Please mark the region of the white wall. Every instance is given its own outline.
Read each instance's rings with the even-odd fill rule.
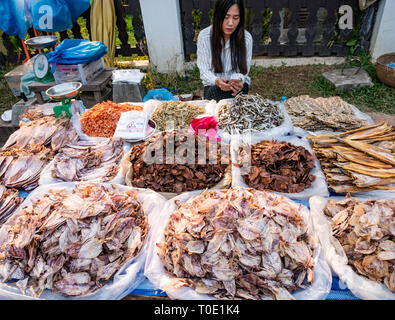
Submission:
[[[375,24],[373,29],[370,47],[370,51],[372,56],[372,61],[375,62],[378,57],[384,54],[388,53],[395,52],[395,0],[380,0],[379,7],[376,16]]]
[[[157,71],[163,73],[170,73],[184,70],[184,55],[181,22],[180,9],[178,0],[140,0],[140,4],[143,18],[144,27],[151,65],[157,68]]]

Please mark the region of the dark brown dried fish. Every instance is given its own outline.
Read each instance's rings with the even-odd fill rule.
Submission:
[[[230,152],[227,144],[218,145],[208,140],[204,137],[182,130],[169,132],[165,131],[158,134],[152,137],[148,140],[132,147],[129,159],[132,165],[129,176],[125,178],[126,183],[135,187],[148,188],[156,191],[165,192],[181,193],[185,191],[199,190],[212,187],[218,184],[223,178],[229,167],[230,162],[229,157]],[[174,150],[168,149],[168,144],[173,144]],[[199,157],[202,148],[206,154]],[[202,159],[204,164],[199,164]]]
[[[251,163],[251,168],[249,174],[244,176],[246,184],[258,190],[269,190],[287,193],[298,193],[310,187],[312,182],[315,180],[315,176],[310,173],[314,167],[314,156],[302,146],[295,146],[286,142],[278,142],[274,141],[264,141],[247,148],[239,148],[240,159],[238,163]]]

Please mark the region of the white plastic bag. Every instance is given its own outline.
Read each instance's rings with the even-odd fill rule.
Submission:
[[[184,193],[168,201],[162,211],[155,224],[149,246],[149,250],[146,261],[144,274],[155,287],[163,290],[170,284],[172,277],[167,274],[159,258],[156,243],[164,242],[164,231],[171,215],[177,210],[177,202],[183,203],[200,194],[202,190]],[[314,282],[305,289],[296,291],[292,293],[295,298],[301,300],[322,300],[326,298],[329,293],[331,288],[332,280],[330,269],[321,252],[320,245],[315,249],[314,260],[315,264],[314,269]],[[193,288],[185,287],[177,289],[167,289],[166,294],[172,299],[195,300],[217,300],[213,296],[204,294],[198,294]],[[314,236],[314,231],[312,228],[312,223],[308,208],[303,205],[302,215],[308,225],[311,234]],[[285,199],[289,201],[293,203],[291,199]]]
[[[146,138],[146,133],[148,125],[148,115],[146,112],[133,110],[134,111],[123,112],[119,120],[115,131],[113,137],[117,138],[121,138],[127,140],[137,140]]]
[[[138,191],[138,201],[142,202],[142,207],[145,213],[148,217],[149,230],[143,246],[139,254],[128,261],[115,273],[114,278],[98,290],[91,294],[81,297],[66,297],[58,293],[52,294],[49,290],[45,290],[39,299],[58,300],[69,300],[73,299],[84,300],[114,300],[121,299],[127,295],[137,287],[145,279],[143,275],[143,269],[151,236],[153,231],[153,226],[166,202],[164,198],[152,190],[128,187],[118,185],[121,191],[134,190]],[[31,205],[31,201],[39,198],[51,189],[73,189],[76,183],[62,183],[42,186],[36,189],[29,195],[18,209],[11,217],[19,216],[22,212],[21,208]],[[29,295],[23,295],[16,286],[5,283],[0,283],[0,299],[29,299],[39,300]],[[4,242],[7,237],[5,226],[11,218],[0,228],[0,245]],[[104,186],[108,186],[111,184],[97,184]]]
[[[52,177],[52,171],[54,167],[56,160],[56,155],[55,158],[46,165],[40,174],[39,185],[44,185],[58,183],[63,183],[64,181],[60,179]],[[122,159],[129,151],[131,148],[131,144],[127,142],[124,142],[122,156],[118,162],[118,164],[119,168],[116,176],[111,180],[106,182],[107,183],[125,185],[125,181],[124,176],[120,167]],[[91,181],[94,182],[98,182],[100,183],[102,181]],[[110,138],[105,138],[106,140]]]
[[[316,195],[324,197],[328,197],[329,193],[325,177],[317,158],[314,162],[315,168],[310,172],[316,177],[309,188],[306,189],[299,193],[287,193],[275,192],[275,193],[286,196],[292,199],[303,200],[308,200],[311,196]],[[258,143],[263,140],[273,140],[280,142],[284,141],[292,144],[296,146],[301,146],[308,150],[313,156],[314,154],[308,142],[305,138],[298,138],[293,136],[273,137],[268,136],[264,139],[261,139],[257,136],[253,136],[252,138],[246,141],[241,137],[234,137],[231,144],[231,149],[232,163],[238,163],[237,158],[237,154],[240,146],[244,146],[249,144],[253,145]],[[232,167],[232,187],[250,187],[245,182],[243,177],[241,174],[241,170],[238,166],[234,165]]]
[[[283,102],[272,101],[268,100],[269,103],[276,104],[280,110],[280,111],[283,116],[283,122],[279,126],[269,129],[262,131],[246,131],[242,134],[231,134],[225,131],[218,128],[218,134],[224,142],[230,143],[234,139],[239,139],[239,137],[246,139],[250,136],[260,141],[269,139],[272,137],[281,136],[285,136],[293,132],[293,126],[290,118],[286,110],[285,106]],[[218,120],[219,108],[228,103],[233,101],[233,99],[224,99],[217,102],[214,114]]]
[[[315,196],[309,199],[310,211],[313,222],[313,226],[316,234],[320,241],[324,255],[332,271],[351,291],[354,295],[362,299],[373,300],[395,300],[395,294],[390,291],[384,284],[380,284],[370,280],[353,271],[352,267],[348,263],[348,259],[341,244],[336,238],[332,236],[332,232],[330,219],[326,217],[323,211],[329,199],[327,199],[317,196]],[[345,198],[343,197],[334,197],[337,201]],[[360,198],[361,200],[365,201],[369,199],[368,197]]]

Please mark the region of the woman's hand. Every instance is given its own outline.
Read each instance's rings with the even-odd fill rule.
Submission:
[[[226,78],[217,78],[215,81],[216,86],[217,86],[223,91],[232,91],[231,85],[228,83]]]
[[[243,89],[243,81],[241,80],[230,80],[229,83],[230,86],[232,91],[233,91],[232,95],[235,96],[239,91]]]

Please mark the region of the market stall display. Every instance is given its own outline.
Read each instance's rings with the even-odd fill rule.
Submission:
[[[247,130],[254,131],[263,131],[281,125],[284,119],[278,104],[275,103],[261,97],[259,94],[255,95],[248,95],[240,94],[235,97],[233,101],[222,105],[218,110],[219,128],[229,133],[236,134],[240,134]]]
[[[361,118],[360,111],[356,108],[343,100],[337,96],[326,98],[321,97],[317,98],[312,98],[307,95],[302,95],[285,100],[285,106],[294,126],[310,131],[346,131],[356,129],[369,124],[365,119]]]
[[[310,187],[315,178],[311,172],[314,167],[314,163],[315,157],[307,150],[301,146],[296,146],[286,142],[279,142],[273,140],[269,141],[262,141],[249,147],[240,147],[239,152],[240,158],[238,163],[250,163],[251,167],[248,174],[244,176],[244,180],[248,186],[260,190],[269,190],[287,193],[298,193]]]
[[[395,292],[395,200],[372,200],[364,201],[348,196],[345,200],[337,201],[331,198],[324,209],[324,214],[328,216],[331,220],[332,235],[340,242],[348,258],[348,262],[353,268],[353,270],[375,282],[384,283],[390,291]]]
[[[197,105],[188,102],[174,101],[166,101],[161,104],[155,108],[152,116],[152,120],[156,122],[157,128],[161,131],[171,129],[188,129],[190,125],[192,120],[198,116],[205,113],[205,107]]]
[[[145,243],[149,228],[147,202],[155,201],[148,206],[161,205],[161,197],[143,198],[142,191],[117,185],[104,185],[89,183],[80,184],[58,184],[45,187],[41,190],[37,189],[29,204],[25,205],[6,222],[0,230],[0,274],[3,282],[17,279],[16,285],[24,295],[39,297],[48,289],[68,297],[77,297],[89,295],[106,285],[122,267],[138,255]],[[2,296],[5,288],[3,284]]]
[[[77,181],[86,181],[105,182],[112,181],[118,174],[120,166],[120,162],[124,153],[124,142],[120,139],[110,138],[102,142],[96,142],[80,141],[73,144],[68,144],[55,156],[53,160],[41,174],[40,184],[60,182]]]
[[[52,160],[56,152],[67,144],[78,141],[79,137],[77,133],[74,129],[69,119],[65,118],[58,118],[47,116],[25,123],[21,123],[21,127],[10,136],[0,152],[0,180],[9,188],[22,188],[27,191],[32,190],[38,186],[38,182],[42,171],[47,163]]]
[[[37,145],[28,149],[18,149],[14,148],[9,151],[0,151],[0,181],[1,179],[7,188],[22,188],[28,191],[32,190],[38,186],[40,175],[46,164],[53,159],[54,153],[52,150],[41,145]]]
[[[20,204],[22,201],[22,197],[21,199],[18,195],[18,191],[14,189],[8,189],[2,184],[0,184],[0,227],[16,209]]]
[[[111,101],[106,102],[102,102],[97,104],[91,108],[83,112],[80,120],[83,133],[91,137],[113,137],[115,131],[122,112],[133,111],[131,110],[142,111],[144,106],[125,103],[115,103]]]
[[[395,255],[395,237],[395,201],[392,195],[384,198],[366,196],[354,197],[348,195],[344,197],[332,197],[328,199],[315,196],[310,199],[310,208],[315,228],[327,260],[333,272],[351,291],[354,295],[362,299],[375,300],[395,300],[395,272],[394,267]]]
[[[126,184],[136,187],[153,189],[155,191],[179,194],[185,191],[197,190],[221,186],[224,188],[230,186],[231,180],[230,172],[229,145],[225,144],[220,145],[212,142],[203,136],[199,136],[185,130],[176,130],[172,131],[163,131],[153,136],[144,142],[134,145],[123,161],[122,165]],[[205,154],[201,154],[202,150],[208,150]],[[170,144],[173,148],[168,148]]]
[[[151,250],[146,262],[145,275],[158,287],[164,289],[171,298],[176,299],[291,299],[299,298],[324,299],[331,282],[329,269],[325,261],[318,258],[320,249],[318,242],[314,237],[307,208],[290,200],[283,196],[247,188],[235,188],[226,190],[206,190],[202,192],[183,193],[173,201],[169,201],[161,216],[161,226],[156,229],[155,237],[151,243]]]
[[[338,134],[332,134],[313,136],[307,137],[311,142],[316,155],[326,176],[327,182],[330,188],[338,193],[347,192],[368,192],[374,190],[395,190],[395,131],[393,127],[384,122],[382,123],[366,126],[353,130]]]

